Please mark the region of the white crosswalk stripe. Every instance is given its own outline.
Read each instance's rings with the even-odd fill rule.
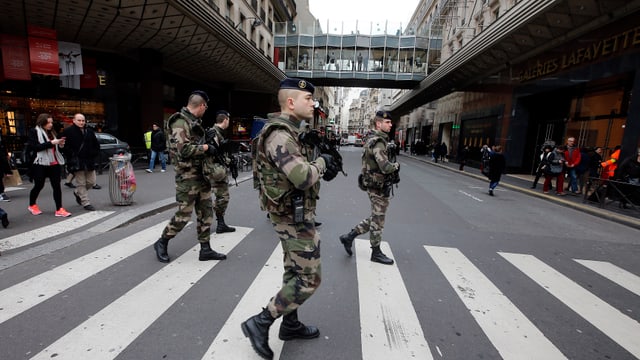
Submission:
[[[636,357],[640,358],[640,344],[638,340],[640,332],[640,323],[630,318],[562,274],[531,255],[499,252],[499,254],[519,269],[538,284],[604,333]]]
[[[467,308],[504,359],[525,359],[529,358],[542,359],[562,359],[566,358],[486,276],[465,257],[458,249],[442,247],[425,246],[426,250],[436,263]]]
[[[433,359],[408,293],[396,264],[386,265],[370,262],[370,244],[369,240],[356,239],[355,243],[360,307],[361,337],[363,359],[369,360],[384,359]],[[382,242],[381,247],[384,253],[393,258],[390,248],[386,242]]]
[[[57,335],[24,356],[34,359],[82,359],[91,353],[91,359],[114,359],[137,340],[156,321],[165,315],[172,316],[171,307],[220,262],[214,261],[198,262],[196,245],[147,278],[89,317],[70,324],[68,332]],[[502,359],[566,359],[559,342],[566,340],[544,334],[509,297],[510,285],[500,280],[490,278],[457,248],[436,246],[424,246],[426,261],[431,259],[448,283],[445,290],[450,293],[452,288],[467,309],[455,301],[450,306],[461,308],[458,313],[475,321]],[[423,330],[431,326],[422,322],[407,289],[416,285],[407,284],[397,263],[391,266],[370,262],[369,240],[355,239],[355,261],[360,333],[360,348],[347,350],[360,353],[363,360],[391,359],[434,359],[432,353],[448,359],[432,342],[437,344],[438,339],[427,338]],[[9,287],[0,291],[0,325],[38,306],[47,306],[46,302],[95,275],[143,250],[152,252],[151,245],[167,222],[163,222]],[[566,306],[575,318],[582,317],[632,355],[640,359],[640,323],[618,310],[533,255],[498,252],[511,266],[533,280],[529,286],[540,286]],[[282,249],[278,243],[265,263],[255,264],[261,270],[248,288],[242,287],[237,304],[203,355],[201,359],[260,359],[240,329],[241,322],[260,311],[282,285]],[[629,291],[629,296],[640,296],[640,277],[609,262],[580,259],[572,260],[593,271],[588,273]],[[215,235],[216,250],[230,252],[252,232],[252,228],[236,227],[237,232]],[[269,342],[276,360],[283,356],[284,342],[278,339],[279,319],[271,327]],[[382,242],[382,251],[394,258],[388,243]],[[4,330],[1,334],[10,334],[12,330]],[[139,304],[154,304],[142,308]],[[0,359],[4,352],[0,346]],[[430,309],[419,309],[423,313]]]
[[[87,225],[88,224],[111,215],[114,211],[93,211],[78,215],[74,215],[60,222],[25,232],[0,240],[0,252],[17,248],[32,244],[55,236],[69,232]]]
[[[201,246],[197,245],[191,249],[115,301],[32,358],[33,359],[49,359],[53,357],[68,359],[82,359],[90,352],[92,359],[113,359],[123,350],[154,321],[163,313],[195,283],[217,265],[220,261],[198,261],[196,254]],[[221,248],[232,250],[252,229],[238,227],[236,233],[229,233],[217,236],[216,244]],[[141,308],[139,304],[154,304],[154,306]]]
[[[281,287],[283,267],[282,260],[282,250],[279,244],[275,249],[262,269],[225,323],[202,359],[261,359],[252,348],[249,339],[244,336],[240,324],[248,318],[260,312],[262,308],[266,306],[270,296],[275,295]],[[282,350],[283,342],[277,338],[281,319],[280,317],[270,328],[269,337],[269,344],[274,353],[274,359],[278,359]]]

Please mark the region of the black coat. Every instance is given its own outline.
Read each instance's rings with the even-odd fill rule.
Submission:
[[[93,129],[86,127],[85,126],[86,132],[84,136],[80,128],[75,125],[72,125],[65,129],[61,135],[61,137],[66,137],[65,147],[63,148],[64,154],[68,162],[72,157],[77,156],[79,161],[79,169],[94,170],[97,156],[100,154],[100,146]]]
[[[492,182],[499,181],[506,168],[506,159],[502,153],[493,152],[490,156],[489,163],[490,169],[488,177]]]
[[[156,152],[162,152],[166,150],[166,141],[165,136],[162,130],[158,129],[153,131],[151,137],[151,149]]]

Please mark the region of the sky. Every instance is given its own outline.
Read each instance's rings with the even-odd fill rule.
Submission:
[[[329,31],[337,29],[339,32],[341,26],[348,27],[358,21],[358,28],[363,33],[368,33],[370,28],[378,26],[383,28],[385,21],[388,21],[388,28],[394,27],[397,28],[401,23],[404,30],[420,0],[394,0],[390,1],[372,0],[309,0],[309,7],[312,14],[319,19],[321,25],[324,29],[329,18]],[[376,32],[377,28],[372,31]]]

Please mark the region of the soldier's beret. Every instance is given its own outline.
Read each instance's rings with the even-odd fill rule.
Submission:
[[[279,89],[293,89],[310,92],[312,95],[314,91],[314,85],[309,82],[305,80],[301,79],[293,78],[286,78],[280,82],[280,85]]]
[[[201,97],[207,102],[209,102],[209,98],[206,92],[205,92],[201,90],[196,90],[192,92],[191,95],[197,95]]]
[[[387,119],[392,120],[391,116],[388,112],[384,111],[377,111],[375,115],[375,116],[383,119]]]
[[[219,110],[216,112],[216,116],[223,115],[227,117],[230,117],[230,113],[224,110]]]

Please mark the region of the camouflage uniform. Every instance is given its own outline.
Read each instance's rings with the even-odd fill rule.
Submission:
[[[215,213],[218,218],[224,216],[230,200],[228,182],[228,172],[227,168],[230,162],[230,160],[226,153],[215,156],[206,156],[203,163],[203,171],[211,186],[215,197],[215,201],[213,204],[213,208]],[[215,141],[219,150],[219,148],[224,140],[223,129],[218,126],[213,126],[211,129],[215,131]]]
[[[356,233],[361,234],[370,232],[370,243],[372,247],[379,247],[382,240],[382,233],[385,221],[385,215],[389,202],[389,196],[385,194],[383,187],[385,186],[385,175],[395,172],[398,168],[397,163],[393,163],[389,161],[387,152],[388,134],[379,130],[375,130],[367,137],[362,156],[362,171],[363,179],[371,204],[371,216],[361,221],[354,229]]]
[[[314,225],[314,215],[320,180],[326,168],[325,160],[321,157],[312,162],[313,151],[310,147],[302,144],[298,138],[300,120],[279,113],[269,114],[269,121],[262,130],[256,142],[256,184],[259,188],[261,209],[268,211],[274,228],[279,237],[284,254],[284,271],[282,288],[269,302],[267,308],[273,318],[291,313],[313,294],[321,283],[320,240]],[[304,214],[302,222],[295,223],[292,207],[292,197],[295,192],[302,192],[304,196]]]
[[[198,241],[202,244],[210,241],[210,229],[213,222],[213,215],[211,195],[211,186],[203,174],[203,164],[205,153],[202,143],[204,135],[204,131],[200,119],[196,118],[185,106],[180,112],[173,115],[168,119],[167,128],[169,146],[172,161],[175,167],[176,197],[178,204],[178,209],[162,233],[162,237],[168,239],[175,237],[177,233],[181,231],[191,218],[194,207],[196,212]]]

